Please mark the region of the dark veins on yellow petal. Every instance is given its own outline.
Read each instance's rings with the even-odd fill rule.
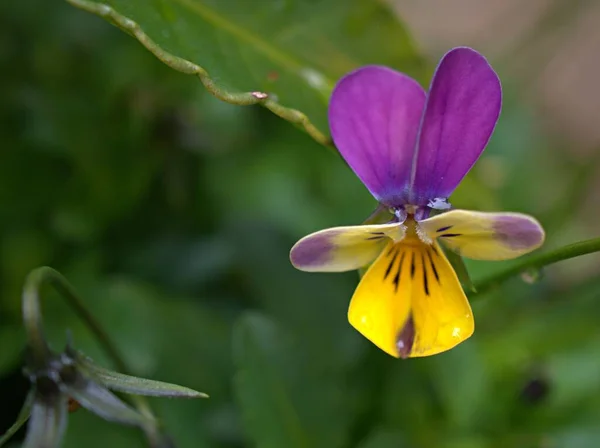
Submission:
[[[438,236],[440,237],[447,238],[460,236],[463,234],[457,233],[444,233]],[[442,227],[436,230],[438,231],[435,232],[440,233],[445,232],[449,230],[454,226],[450,225],[448,226]]]
[[[385,233],[383,232],[375,231],[377,232],[369,232],[374,236],[368,237],[367,236],[366,240],[377,240],[381,239],[385,237]]]
[[[405,255],[405,253],[402,253],[400,259],[397,270],[396,274],[393,280],[395,291],[396,292],[398,291],[400,280],[403,263]]]
[[[422,263],[423,269],[423,282],[425,293],[428,297],[429,295],[429,286],[428,281],[427,272],[424,253],[422,253],[421,256]]]
[[[427,250],[427,256],[429,260],[431,268],[433,272],[435,278],[438,283],[440,282],[440,280],[439,275],[431,254],[431,251]],[[432,251],[436,253],[436,249],[433,247],[431,247]]]
[[[383,280],[386,281],[390,276],[394,285],[395,292],[398,292],[402,271],[403,263],[408,251],[403,249],[401,244],[393,244],[385,255],[390,258],[387,268],[384,273]],[[440,278],[438,270],[435,263],[433,254],[437,255],[437,249],[433,246],[424,246],[420,247],[421,251],[420,259],[423,275],[423,288],[426,295],[430,296],[430,281],[434,279],[440,285]],[[414,280],[417,273],[418,255],[413,249],[410,254],[410,279]]]
[[[399,254],[400,250],[398,246],[394,244],[388,253],[388,255],[391,255],[391,259],[387,268],[384,275],[384,282],[392,271],[396,260]],[[394,287],[396,292],[398,291],[401,273],[404,258],[405,254],[403,251],[400,255],[400,260],[397,267],[395,275],[393,279]]]

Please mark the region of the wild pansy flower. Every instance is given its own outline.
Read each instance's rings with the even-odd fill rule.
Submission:
[[[460,47],[451,50],[440,60],[427,95],[416,81],[403,74],[382,66],[367,66],[350,73],[340,80],[333,91],[329,108],[329,119],[332,137],[343,158],[381,205],[388,208],[394,217],[390,223],[330,228],[314,233],[300,240],[291,250],[290,259],[297,269],[314,272],[338,272],[358,269],[372,263],[361,280],[352,298],[348,313],[349,322],[378,347],[394,357],[416,357],[433,355],[448,350],[471,336],[475,328],[471,308],[454,270],[441,249],[440,244],[468,258],[486,260],[504,260],[514,258],[538,248],[544,241],[544,230],[533,217],[515,213],[489,213],[451,209],[448,198],[479,157],[491,136],[501,110],[501,84],[495,72],[483,56],[470,48]]]

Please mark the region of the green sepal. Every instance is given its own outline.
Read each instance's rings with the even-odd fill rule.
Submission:
[[[97,381],[109,389],[129,394],[160,397],[179,398],[208,398],[207,394],[179,385],[158,381],[132,376],[113,371],[96,365],[92,360],[81,353],[77,352],[74,357],[76,363],[79,368],[88,373]]]
[[[101,382],[81,368],[76,363],[72,365],[63,367],[60,372],[61,378],[59,385],[61,391],[65,396],[70,397],[78,402],[82,407],[106,420],[128,425],[144,427],[146,425],[155,423],[152,418],[146,416],[135,410],[106,388]]]
[[[448,260],[452,266],[456,273],[460,282],[465,290],[476,293],[477,291],[474,284],[471,279],[466,266],[462,257],[457,253],[442,246],[442,248]]]

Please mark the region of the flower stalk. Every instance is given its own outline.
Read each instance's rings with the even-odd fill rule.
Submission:
[[[533,255],[523,259],[507,269],[474,283],[475,292],[468,294],[471,298],[485,293],[509,279],[529,270],[538,270],[544,267],[561,261],[596,252],[600,252],[600,237],[575,243],[547,252]]]
[[[118,369],[123,372],[130,372],[126,364],[108,335],[94,317],[87,309],[84,303],[70,284],[59,272],[49,267],[45,266],[34,270],[26,277],[22,300],[23,319],[30,349],[35,363],[45,364],[50,354],[49,348],[44,336],[40,299],[40,291],[43,285],[50,284],[66,300],[73,310],[91,331],[100,345]]]

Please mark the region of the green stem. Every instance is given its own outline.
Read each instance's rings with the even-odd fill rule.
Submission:
[[[0,447],[4,446],[4,445],[13,435],[17,433],[20,428],[26,423],[29,418],[34,399],[34,392],[32,389],[28,394],[23,405],[15,422],[4,434],[0,436]]]
[[[508,279],[531,269],[539,269],[551,264],[568,259],[600,251],[600,237],[588,240],[579,242],[562,247],[549,252],[538,254],[525,258],[518,263],[507,269],[475,283],[476,293],[469,294],[470,298],[488,291]]]
[[[32,271],[26,278],[23,296],[23,317],[30,346],[35,362],[43,361],[43,367],[49,354],[49,349],[44,336],[39,292],[43,284],[51,284],[56,291],[64,297],[77,315],[86,324],[108,356],[112,359],[117,369],[125,373],[129,373],[126,364],[108,335],[87,309],[84,303],[70,284],[59,272],[49,267],[41,267]]]
[[[32,354],[34,365],[41,368],[45,366],[51,355],[49,347],[44,336],[40,300],[40,289],[45,284],[51,284],[56,291],[64,297],[73,310],[86,325],[95,337],[99,344],[113,362],[118,370],[126,374],[131,374],[131,371],[106,332],[86,307],[84,303],[69,282],[57,271],[49,267],[45,266],[34,270],[26,277],[22,300],[23,317],[30,349]],[[139,412],[148,417],[153,418],[153,414],[145,397],[133,395],[131,398]],[[145,428],[147,435],[155,435],[156,428]]]

